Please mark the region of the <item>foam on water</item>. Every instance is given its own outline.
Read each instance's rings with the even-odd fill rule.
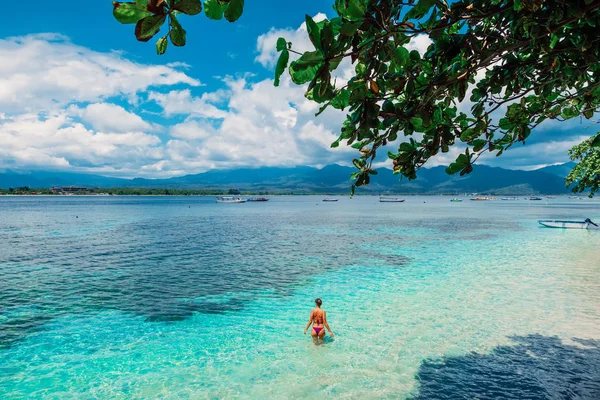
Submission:
[[[56,222],[46,217],[47,230],[63,232],[67,239],[45,245],[42,258],[35,251],[5,248],[0,273],[14,282],[19,272],[37,279],[14,295],[0,293],[1,323],[5,344],[0,350],[0,398],[231,398],[304,398],[323,396],[342,398],[484,398],[500,392],[511,398],[553,398],[563,388],[568,397],[590,398],[600,392],[600,235],[596,232],[539,229],[535,220],[552,215],[579,216],[582,212],[560,202],[553,206],[459,204],[453,208],[445,199],[426,205],[419,198],[401,205],[380,205],[367,198],[332,208],[316,207],[314,198],[269,203],[269,208],[224,208],[206,203],[198,210],[186,212],[188,202],[160,205],[168,211],[160,216],[152,214],[156,202],[120,204],[123,220],[115,224],[102,224],[100,215],[108,215],[105,202],[86,214],[84,201],[72,205],[83,219],[99,218],[84,234],[71,228],[57,229]],[[335,338],[317,346],[302,334],[314,297],[322,297]],[[221,213],[220,220],[240,225],[213,241],[203,219]],[[5,233],[12,241],[24,243],[42,233],[35,226],[20,226],[9,219],[7,224],[20,228]],[[102,252],[86,254],[69,243],[82,235]],[[72,265],[74,260],[92,256],[97,262],[81,261],[106,279],[99,280]],[[229,275],[230,284],[223,284],[209,264],[211,259]],[[76,271],[61,281],[52,280],[40,267],[62,273]],[[171,253],[159,243],[172,244],[185,238],[194,238]],[[240,255],[250,258],[230,265],[223,256]],[[592,202],[584,216],[600,216],[599,208]],[[150,272],[144,266],[166,263],[168,268]],[[61,286],[64,296],[43,287],[48,284]],[[154,244],[139,251],[133,248],[139,240]],[[252,269],[252,274],[230,272],[235,266]],[[110,277],[124,277],[124,284],[110,286]],[[123,245],[122,231],[135,237]],[[498,375],[516,383],[503,387]],[[174,276],[191,282],[177,284],[169,281]],[[68,255],[61,254],[61,245],[71,249]],[[131,282],[138,295],[126,287],[127,279]],[[26,263],[17,262],[22,255],[31,257]],[[154,247],[153,257],[141,256]],[[46,298],[29,293],[41,290]],[[139,296],[151,297],[154,306]],[[102,289],[102,297],[89,292]],[[267,240],[266,232],[278,236]],[[14,207],[16,216],[24,210]]]

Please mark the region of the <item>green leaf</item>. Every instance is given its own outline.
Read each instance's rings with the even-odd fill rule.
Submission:
[[[184,46],[186,43],[186,32],[181,25],[175,16],[171,14],[170,19],[171,30],[170,33],[171,42],[176,46]]]
[[[240,18],[243,12],[244,4],[244,0],[231,0],[227,8],[224,13],[226,19],[230,22],[234,22]]]
[[[463,175],[470,174],[473,170],[473,166],[470,164],[469,164],[460,172],[460,176],[465,176]]]
[[[199,14],[202,10],[202,5],[200,0],[177,0],[173,5],[172,9],[179,11],[187,15],[195,15]]]
[[[306,52],[297,60],[292,64],[295,64],[297,69],[301,69],[306,68],[317,65],[322,64],[324,60],[323,55],[317,51],[311,52]]]
[[[456,173],[460,171],[464,168],[464,166],[456,162],[451,164],[445,170],[447,174],[451,175]]]
[[[308,34],[311,41],[317,50],[322,50],[321,39],[321,30],[319,27],[309,15],[305,16]]]
[[[408,63],[410,60],[410,54],[408,50],[406,48],[402,47],[397,47],[394,51],[394,58],[398,66],[405,67]]]
[[[325,55],[329,55],[330,52],[333,46],[334,41],[334,37],[333,26],[329,21],[326,21],[321,30],[321,49]],[[340,61],[341,63],[341,58],[337,58],[338,66]],[[336,68],[331,68],[334,69]]]
[[[336,95],[331,102],[331,106],[335,108],[335,109],[339,109],[342,110],[349,105],[349,101],[351,92],[349,90],[343,89],[339,91],[338,91]]]
[[[140,20],[144,18],[152,15],[153,14],[147,11],[145,5],[141,6],[137,3],[124,3],[114,2],[113,5],[114,6],[113,13],[114,17],[118,21],[123,24],[131,24],[136,23]]]
[[[600,134],[598,134],[592,139],[591,143],[591,147],[600,147]]]
[[[415,128],[419,128],[422,126],[423,122],[423,121],[421,118],[417,117],[413,117],[409,119],[411,123]]]
[[[473,146],[473,150],[476,152],[478,152],[483,149],[487,142],[485,141],[487,140],[479,139],[475,139],[477,140],[473,140],[472,144]]]
[[[560,37],[559,36],[555,34],[551,34],[550,48],[553,49],[558,43],[560,39]]]
[[[164,54],[166,52],[168,44],[168,41],[167,36],[164,36],[159,39],[156,44],[157,54],[160,55]]]
[[[293,82],[297,84],[304,84],[309,82],[313,80],[316,74],[320,67],[319,65],[304,67],[299,67],[296,62],[292,62],[289,67],[289,71]]]
[[[165,0],[148,0],[146,4],[146,9],[150,12],[156,15],[165,15],[166,4],[167,5]],[[136,1],[136,3],[141,4],[141,1]]]
[[[437,0],[420,0],[405,16],[404,20],[413,19],[419,19],[425,16],[429,11],[435,4]]]
[[[280,78],[281,76],[284,72],[287,67],[289,59],[289,52],[287,48],[288,47],[284,47],[279,58],[277,62],[275,73],[274,87],[275,86],[279,86],[280,82]]]
[[[382,105],[382,111],[386,113],[395,113],[395,109],[393,101],[389,100],[385,100]]]
[[[280,37],[277,41],[276,48],[278,52],[282,51],[285,49],[287,49],[287,42],[284,38]]]
[[[361,25],[362,25],[362,21],[357,21],[359,22],[344,22],[342,26],[340,27],[339,32],[341,35],[348,36],[353,36]]]
[[[149,16],[137,22],[135,29],[135,35],[138,41],[146,42],[150,40],[158,32],[165,21],[166,17],[165,15],[152,15],[154,16]]]
[[[334,8],[341,17],[345,17],[347,20],[354,21],[360,20],[364,18],[367,5],[367,0],[336,0],[335,3]]]
[[[217,0],[206,0],[204,3],[204,8],[206,16],[211,19],[216,20],[220,20],[223,18],[223,14],[228,4],[222,4]]]
[[[414,80],[409,78],[404,88],[406,95],[407,98],[411,96],[414,92],[415,89]]]

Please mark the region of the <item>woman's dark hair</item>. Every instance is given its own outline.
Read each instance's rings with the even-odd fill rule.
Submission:
[[[315,301],[315,303],[319,306],[323,305],[322,304],[322,300],[319,298],[318,297]]]

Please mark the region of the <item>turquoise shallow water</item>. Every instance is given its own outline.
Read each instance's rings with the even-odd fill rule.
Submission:
[[[600,200],[553,199],[540,202],[475,202],[451,203],[444,197],[409,197],[404,204],[380,204],[372,197],[343,198],[337,203],[322,203],[318,197],[277,197],[263,204],[216,205],[211,198],[53,198],[0,198],[0,398],[303,398],[325,396],[335,398],[600,398],[600,232],[538,228],[537,219],[600,217]],[[322,297],[335,337],[318,346],[302,334],[314,297]]]

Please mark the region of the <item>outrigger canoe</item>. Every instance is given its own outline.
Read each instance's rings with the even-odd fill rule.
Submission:
[[[543,226],[550,228],[575,229],[599,229],[599,226],[588,218],[583,221],[561,220],[539,220],[538,222]]]

